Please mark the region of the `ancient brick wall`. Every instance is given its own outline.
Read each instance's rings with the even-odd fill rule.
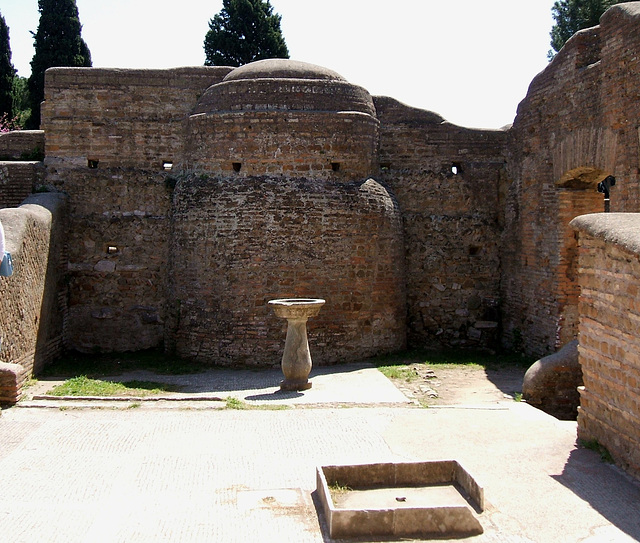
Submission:
[[[168,253],[171,231],[169,222],[172,188],[165,173],[128,168],[66,169],[59,170],[51,165],[48,169],[48,182],[69,194],[68,276],[69,282],[69,309],[66,324],[66,348],[89,352],[97,349],[105,351],[125,351],[159,347],[163,342]]]
[[[186,155],[189,169],[239,177],[261,175],[274,175],[290,177],[308,177],[350,181],[366,179],[373,173],[378,140],[378,124],[372,99],[365,89],[351,84],[338,74],[327,69],[293,61],[276,60],[257,61],[230,72],[221,83],[210,86],[195,106],[189,121]]]
[[[501,223],[501,196],[506,135],[503,131],[471,130],[449,124],[436,114],[411,108],[389,98],[375,97],[375,103],[380,124],[380,177],[393,189],[403,216],[405,253],[407,274],[408,337],[410,346],[493,346],[498,337],[499,315],[499,281],[500,277],[499,246]]]
[[[188,166],[195,171],[202,171],[239,177],[262,175],[275,175],[291,177],[308,177],[350,181],[367,178],[374,169],[374,161],[378,138],[378,122],[374,117],[356,112],[308,112],[304,111],[286,112],[230,112],[193,116],[189,122]]]
[[[507,173],[511,183],[506,203],[501,255],[502,267],[503,342],[508,346],[521,348],[528,353],[540,356],[553,352],[575,336],[577,317],[575,275],[571,262],[576,248],[568,224],[574,214],[604,211],[603,195],[597,193],[596,185],[608,175],[614,175],[618,182],[611,192],[611,209],[615,211],[636,211],[638,204],[638,91],[640,80],[637,59],[640,52],[640,3],[614,5],[603,17],[599,27],[579,32],[565,46],[545,70],[532,81],[527,97],[520,105],[510,136]]]
[[[40,130],[20,130],[4,133],[0,133],[0,160],[35,160],[35,155],[44,153],[45,140],[44,131]]]
[[[600,26],[602,34],[607,37],[602,44],[603,72],[601,95],[604,125],[612,132],[611,141],[612,166],[606,169],[611,169],[618,182],[611,192],[611,211],[640,212],[640,177],[638,173],[640,166],[640,103],[640,2],[615,5],[602,16]]]
[[[579,358],[583,373],[584,386],[580,391],[580,406],[578,414],[578,434],[582,440],[595,440],[608,449],[616,462],[640,477],[640,338],[638,334],[640,323],[640,304],[638,296],[640,289],[640,214],[615,214],[582,216],[572,222],[572,226],[579,230],[580,301],[579,346]]]
[[[2,343],[0,347],[0,402],[12,403],[17,400],[23,383],[31,375],[41,369],[61,353],[63,342],[63,322],[66,309],[66,284],[64,278],[66,267],[66,238],[65,199],[61,194],[45,193],[30,196],[19,208],[0,209],[0,216],[5,232],[7,250],[12,254],[14,265],[14,275],[0,278],[0,315]]]
[[[45,172],[41,162],[0,162],[0,208],[5,207],[16,207],[29,195],[36,189],[40,187],[44,181]]]
[[[162,171],[164,162],[177,162],[183,154],[185,126],[189,114],[199,98],[209,86],[221,80],[232,69],[220,67],[196,67],[162,70],[138,70],[79,68],[54,68],[47,70],[45,78],[45,100],[42,110],[42,127],[46,132],[46,154],[50,162],[62,162],[74,167],[87,167],[89,159],[96,167],[137,167],[149,170]]]
[[[183,157],[186,125],[190,112],[208,86],[221,80],[231,69],[202,67],[165,70],[139,70],[55,68],[47,71],[43,124],[47,134],[46,149],[47,184],[69,195],[69,310],[66,325],[66,347],[82,351],[102,350],[109,351],[138,350],[162,345],[164,328],[172,182],[167,180],[169,170],[177,168]]]
[[[236,179],[190,176],[179,181],[175,188],[174,233],[171,255],[171,343],[179,355],[211,363],[228,364],[270,365],[279,363],[285,339],[286,321],[279,319],[267,305],[269,299],[296,297],[325,298],[326,302],[319,314],[308,322],[313,363],[324,364],[356,360],[405,347],[405,306],[401,219],[396,205],[386,190],[373,180],[348,183],[326,180],[253,177]]]

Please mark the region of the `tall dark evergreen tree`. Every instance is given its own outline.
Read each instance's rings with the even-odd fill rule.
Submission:
[[[551,31],[551,46],[553,50],[549,52],[549,56],[551,57],[562,48],[568,39],[579,30],[598,25],[600,17],[607,9],[613,5],[626,2],[624,0],[557,0],[552,7],[552,14],[555,21]]]
[[[9,35],[9,29],[2,15],[0,13],[0,117],[5,116],[7,120],[13,119],[13,80],[17,72],[11,62],[11,53]]]
[[[31,115],[27,124],[29,128],[38,128],[40,123],[40,104],[44,98],[44,71],[51,67],[91,67],[91,57],[89,49],[81,36],[81,26],[78,11],[75,0],[38,0],[38,7],[40,14],[39,26],[34,36],[34,43],[35,53],[31,63],[32,73],[28,83],[31,106]]]
[[[209,21],[209,28],[204,41],[205,57],[205,65],[211,66],[218,65],[238,66],[258,60],[269,58],[289,58],[289,52],[280,28],[281,16],[273,13],[273,9],[268,0],[223,0],[223,9]]]

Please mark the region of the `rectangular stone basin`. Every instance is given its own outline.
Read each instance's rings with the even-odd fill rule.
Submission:
[[[317,468],[317,493],[323,508],[332,538],[375,536],[466,537],[482,533],[483,529],[477,517],[484,509],[484,490],[456,460],[443,461],[322,466]]]

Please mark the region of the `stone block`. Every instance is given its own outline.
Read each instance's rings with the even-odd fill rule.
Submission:
[[[558,352],[536,361],[526,372],[523,382],[523,397],[527,402],[560,419],[575,420],[580,399],[578,389],[583,383],[582,371],[578,359],[578,341],[574,340],[566,345]]]

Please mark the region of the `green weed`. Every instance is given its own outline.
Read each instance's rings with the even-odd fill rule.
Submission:
[[[419,376],[417,372],[412,368],[408,366],[404,365],[399,365],[397,366],[378,366],[378,370],[389,379],[394,379],[403,380],[409,382],[416,380]]]
[[[352,491],[353,489],[347,485],[342,484],[338,482],[334,482],[328,486],[332,501],[336,503],[347,493]]]
[[[582,447],[593,451],[600,455],[601,460],[606,463],[614,463],[614,460],[608,449],[601,444],[595,439],[590,440],[580,440],[580,444]]]
[[[227,397],[225,404],[225,409],[240,410],[285,410],[290,409],[290,406],[279,404],[275,404],[271,405],[267,404],[262,405],[254,405],[244,402],[244,401],[234,397]]]

